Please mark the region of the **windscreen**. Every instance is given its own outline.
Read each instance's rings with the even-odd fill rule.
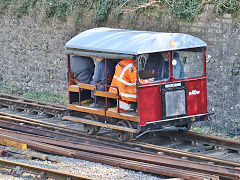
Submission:
[[[185,49],[183,50],[173,51],[172,55],[173,77],[176,79],[184,79],[188,78],[199,77],[203,75],[204,69],[204,59],[203,52],[202,48],[193,48],[191,49]],[[151,79],[151,82],[158,82],[167,81],[170,77],[170,68],[169,70],[170,64],[170,52],[164,51],[166,52],[158,52],[149,54],[141,55],[139,57],[138,67],[140,80],[141,79]]]
[[[173,68],[173,75],[175,79],[191,78],[195,77],[199,77],[203,75],[204,69],[203,52],[202,48],[193,48],[195,49],[190,49],[184,50],[174,51],[173,56],[173,62],[172,60]]]

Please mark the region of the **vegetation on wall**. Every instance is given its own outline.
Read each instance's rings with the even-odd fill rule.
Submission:
[[[201,0],[195,0],[181,1],[177,1],[173,0],[170,2],[169,0],[169,2],[171,9],[172,12],[177,19],[184,19],[190,22],[191,21],[193,21],[195,16],[201,13],[203,9],[203,3],[202,5]]]
[[[240,15],[240,5],[239,0],[181,0],[183,1],[175,0],[160,0],[156,1],[152,0],[117,0],[119,1],[111,0],[47,0],[0,0],[0,14],[4,13],[6,10],[10,10],[13,15],[17,17],[21,17],[29,13],[30,10],[36,10],[41,11],[45,18],[55,17],[61,20],[65,20],[68,15],[72,15],[76,22],[80,20],[84,15],[84,14],[90,10],[92,10],[93,14],[93,19],[96,24],[100,24],[100,23],[105,21],[111,16],[116,19],[119,20],[122,14],[123,14],[127,11],[132,11],[136,14],[137,13],[141,13],[148,9],[152,10],[153,12],[158,11],[161,7],[168,8],[171,13],[176,19],[180,19],[188,21],[193,21],[196,16],[202,13],[205,6],[211,4],[214,8],[214,13],[220,15],[226,13],[234,14]]]
[[[239,0],[210,0],[210,4],[213,4],[214,6],[214,12],[218,14],[228,13],[230,14],[239,15],[240,13],[240,4]]]

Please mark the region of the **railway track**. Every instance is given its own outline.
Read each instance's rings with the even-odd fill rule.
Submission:
[[[208,167],[207,169],[214,169],[217,167],[223,167],[219,172],[210,172],[210,175],[217,174],[221,177],[227,177],[232,175],[231,180],[236,176],[236,179],[240,177],[238,171],[234,172],[236,168],[240,168],[240,164],[238,163],[216,159],[204,156],[195,155],[191,153],[186,154],[186,152],[176,151],[172,149],[162,148],[159,146],[148,145],[143,143],[137,147],[140,148],[136,150],[136,144],[132,143],[125,143],[125,147],[122,143],[103,142],[102,140],[85,137],[81,137],[73,134],[81,134],[81,132],[66,128],[66,132],[64,134],[64,128],[50,123],[42,123],[44,128],[45,129],[39,129],[40,124],[36,125],[36,120],[22,117],[5,113],[1,113],[1,119],[4,119],[0,124],[5,124],[5,128],[14,129],[12,133],[3,129],[0,130],[1,134],[0,138],[6,138],[15,141],[25,143],[39,151],[43,151],[88,160],[105,163],[116,166],[149,172],[169,176],[174,176],[189,179],[193,178],[190,174],[183,176],[182,168],[176,172],[171,165],[178,163],[174,162],[169,163],[169,159],[165,161],[168,162],[167,166],[171,166],[167,174],[164,170],[152,171],[152,167],[155,162],[144,169],[138,168],[142,166],[141,162],[138,167],[133,165],[137,162],[132,162],[127,166],[123,164],[126,160],[121,159],[121,161],[109,160],[109,157],[104,157],[107,155],[118,158],[117,154],[127,150],[126,154],[130,154],[133,152],[146,153],[152,155],[158,154],[157,157],[161,156],[166,157],[179,155],[180,157],[178,167],[183,167],[186,169],[192,166],[197,166],[196,162],[209,162],[204,165],[210,166],[209,161],[219,165],[210,165],[214,167]],[[183,157],[187,157],[188,156],[199,160],[197,161],[187,161],[190,165],[186,167],[182,164],[185,161]],[[25,135],[15,131],[20,131],[38,135],[39,137],[31,135],[27,139]],[[50,139],[43,140],[43,136],[48,137],[62,139],[58,142],[54,142]],[[77,145],[77,150],[84,151],[84,154],[75,153]],[[226,168],[229,174],[221,174],[224,172],[223,168]],[[166,151],[167,156],[159,153],[158,152]],[[115,152],[115,154],[110,154],[115,150],[112,148],[118,148]],[[109,150],[106,152],[102,151],[105,147]],[[127,158],[133,159],[136,155],[133,155]],[[23,139],[32,140],[29,142],[23,141]],[[101,146],[97,148],[97,155],[95,150],[96,146]],[[156,163],[163,162],[162,158]],[[139,157],[138,161],[145,158]],[[156,157],[152,157],[148,159],[156,159]],[[25,125],[17,123],[16,122],[24,123]],[[32,122],[34,126],[29,126]],[[34,145],[33,141],[38,142]],[[94,156],[91,156],[93,152],[95,153]],[[62,132],[54,132],[57,130]],[[196,171],[199,172],[201,168]],[[30,120],[30,123],[26,122]],[[190,163],[196,163],[193,165]],[[103,157],[99,159],[102,155]],[[205,173],[206,169],[203,172]]]
[[[0,112],[0,118],[3,120],[0,120],[0,127],[5,128],[29,133],[33,133],[37,135],[43,135],[53,137],[59,137],[63,135],[74,138],[77,136],[78,139],[80,139],[79,135],[87,137],[82,138],[88,141],[93,139],[93,137],[88,137],[84,133],[76,129],[66,127],[59,125],[53,123],[40,121],[35,119],[23,117],[16,115],[5,113]],[[131,150],[137,149],[142,150],[140,149],[151,151],[157,153],[164,153],[168,155],[176,156],[180,158],[203,161],[210,162],[222,165],[226,164],[235,166],[239,164],[229,161],[225,161],[210,157],[203,157],[190,152],[182,151],[178,151],[178,150],[157,145],[146,143],[139,142],[135,141],[126,143],[121,143],[121,144],[116,141],[113,144],[113,140],[107,143],[108,138],[101,136],[95,136],[97,142],[105,140],[105,143],[116,146],[120,146],[126,148],[132,147]],[[234,144],[239,143],[238,141],[230,141]],[[55,135],[51,135],[53,131],[60,131],[58,132],[54,132]],[[46,129],[39,130],[39,126]],[[22,125],[19,123],[24,123],[25,127]],[[238,145],[234,145],[235,148]],[[65,137],[60,137],[63,139]],[[75,135],[76,136],[70,136]],[[122,146],[125,145],[125,147]],[[226,139],[221,139],[224,140]]]
[[[22,163],[11,161],[4,159],[0,159],[0,163],[1,171],[10,171],[14,173],[15,175],[24,177],[30,179],[54,179],[59,180],[57,179],[67,180],[71,179],[72,180],[92,180],[92,179],[87,177],[81,176],[76,175],[62,172],[55,170],[48,169],[23,163]]]
[[[56,140],[56,137],[52,138],[34,135],[26,133],[0,129],[0,137],[27,144],[31,148],[42,151],[55,153],[59,155],[63,155],[92,161],[99,162],[121,167],[126,168],[164,175],[174,177],[180,177],[186,179],[191,179],[198,178],[202,179],[206,178],[217,179],[219,177],[231,179],[236,179],[240,178],[240,171],[236,168],[229,167],[209,164],[203,164],[191,161],[184,160],[162,155],[151,153],[143,152],[139,152],[131,150],[122,149],[122,148],[111,147],[108,145],[97,142],[80,142],[72,139],[70,140]]]
[[[215,136],[204,134],[189,131],[187,132],[173,132],[164,134],[165,137],[169,137],[173,138],[190,142],[199,143],[195,145],[199,145],[198,146],[202,145],[199,149],[203,148],[204,150],[203,143],[208,149],[221,148],[225,148],[225,149],[239,152],[240,150],[240,142],[235,140],[228,139],[216,136]],[[198,149],[199,148],[196,148],[196,152]]]
[[[36,111],[33,106],[29,112],[29,105],[25,107],[22,105],[18,106],[17,102],[23,103],[23,100],[19,101],[17,97],[11,98],[11,103],[7,102],[6,94],[3,98],[0,93],[0,103],[4,108],[0,109],[1,128],[14,130],[16,135],[16,131],[34,134],[37,136],[46,136],[49,138],[57,138],[63,141],[71,141],[68,143],[82,143],[82,147],[85,143],[85,150],[91,146],[101,146],[101,151],[103,145],[109,148],[118,148],[118,154],[120,150],[142,153],[146,153],[151,155],[175,158],[179,159],[183,162],[190,163],[203,163],[206,165],[211,165],[214,167],[207,167],[210,169],[215,169],[215,166],[219,167],[230,168],[235,177],[230,178],[239,178],[239,170],[240,166],[239,162],[230,161],[209,156],[202,155],[201,153],[194,153],[186,151],[157,145],[158,144],[151,144],[147,142],[143,143],[136,140],[132,142],[124,143],[120,143],[113,140],[109,140],[108,130],[103,129],[100,133],[101,136],[90,137],[80,131],[82,126],[76,123],[62,120],[58,114],[54,115],[57,111],[50,112],[46,104],[40,103],[41,108],[37,108]],[[183,173],[182,169],[175,171],[171,168],[177,168],[170,165],[168,171],[173,174],[166,174],[166,170],[161,169],[155,170],[147,170],[147,165],[142,163],[150,163],[141,161],[138,167],[131,164],[135,155],[127,160],[115,155],[116,160],[108,160],[109,157],[105,157],[107,153],[94,156],[90,150],[76,157],[80,158],[109,164],[126,168],[131,168],[137,170],[142,170],[148,172],[166,175],[166,176],[179,177],[191,180],[192,176],[195,172],[203,173],[200,177],[204,174],[204,177],[208,176],[214,179],[218,177],[227,178],[231,177],[230,176],[215,172],[200,172],[200,170],[194,171],[185,167],[189,171],[193,171],[194,173],[187,172]],[[200,144],[205,146],[210,144],[213,148],[209,148],[211,151],[230,150],[234,151],[239,157],[239,142],[213,136],[206,136],[191,132],[186,133],[161,134],[156,139],[165,138],[169,143],[169,137],[175,141],[179,140],[178,145],[180,141],[189,141],[189,144]],[[63,155],[74,156],[62,150],[72,147],[69,144],[68,148],[64,142],[65,146],[59,145],[60,148],[55,148],[68,154]],[[162,166],[164,165],[155,162],[151,166],[155,165]],[[29,104],[33,103],[36,107],[36,102],[30,102],[30,100],[26,100]],[[46,106],[48,111],[41,111],[42,108]],[[6,107],[14,107],[12,110],[6,109]],[[62,106],[63,114],[67,112]],[[57,144],[52,144],[48,142],[51,146],[57,146]],[[144,169],[136,169],[143,165]],[[179,174],[189,174],[184,177]],[[199,146],[196,148],[200,149],[204,146]],[[201,152],[206,152],[207,148],[202,148],[206,150]],[[124,162],[129,162],[128,166]],[[185,138],[189,136],[190,134],[191,138]],[[198,137],[202,136],[198,141]],[[176,145],[176,141],[172,144]],[[192,166],[196,166],[196,164],[192,164]],[[9,111],[13,112],[10,115]],[[4,103],[2,99],[6,101]],[[57,107],[51,107],[54,109]],[[118,164],[113,164],[114,162]]]
[[[21,110],[26,110],[31,111],[37,113],[44,113],[48,115],[55,116],[62,116],[66,114],[67,114],[67,108],[64,106],[47,103],[45,103],[38,101],[33,100],[25,98],[13,96],[12,95],[4,94],[0,93],[0,105],[4,107],[8,107],[15,108]]]
[[[8,108],[17,109],[20,115],[24,117],[24,112],[27,117],[31,117],[39,119],[43,122],[50,122],[55,124],[59,124],[65,127],[71,127],[76,126],[75,130],[76,129],[79,131],[81,128],[78,123],[62,120],[61,116],[67,114],[67,109],[65,106],[57,105],[50,104],[24,98],[9,95],[0,93],[0,106]],[[240,147],[239,143],[236,141],[232,141],[224,138],[191,132],[185,132],[187,133],[181,132],[173,133],[161,133],[160,136],[166,138],[168,142],[179,141],[183,140],[184,141],[194,143],[202,147],[195,148],[196,150],[205,149],[212,149],[206,146],[214,146],[214,148],[223,148],[231,150],[239,151]],[[151,137],[153,144],[155,139],[159,138],[159,136],[156,138]],[[174,142],[171,146],[178,144],[180,142]],[[46,114],[42,116],[38,114]],[[54,118],[48,118],[52,116]],[[37,123],[41,123],[38,120]],[[150,139],[149,137],[144,139]],[[169,141],[169,136],[171,138]]]

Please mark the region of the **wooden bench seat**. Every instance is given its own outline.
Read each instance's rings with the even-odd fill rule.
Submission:
[[[87,84],[83,83],[79,83],[76,85],[72,85],[68,86],[69,93],[70,92],[79,92],[79,88],[81,89],[85,89],[94,91],[94,95],[97,96],[110,98],[114,99],[118,99],[119,97],[118,95],[113,93],[104,91],[100,91],[96,90],[96,86],[94,85]]]

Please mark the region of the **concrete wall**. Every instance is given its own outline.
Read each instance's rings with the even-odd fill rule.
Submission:
[[[8,14],[0,15],[0,85],[7,88],[12,87],[19,93],[29,90],[50,92],[57,95],[66,94],[67,89],[66,82],[66,58],[64,54],[64,44],[75,35],[84,30],[94,27],[89,16],[80,22],[77,27],[70,19],[66,22],[61,22],[55,19],[42,20],[37,17],[26,16],[19,19],[13,18]],[[212,57],[211,61],[207,64],[208,76],[208,92],[209,110],[215,112],[212,125],[218,128],[225,128],[230,131],[234,130],[240,130],[240,53],[240,28],[237,19],[228,14],[216,18],[212,13],[211,6],[207,6],[203,14],[198,17],[191,23],[173,20],[167,11],[163,12],[161,17],[157,20],[153,18],[153,14],[142,15],[135,19],[134,23],[130,22],[128,14],[124,15],[122,21],[119,23],[111,19],[101,26],[131,29],[171,32],[179,32],[191,34],[200,38],[208,43],[208,54]]]

